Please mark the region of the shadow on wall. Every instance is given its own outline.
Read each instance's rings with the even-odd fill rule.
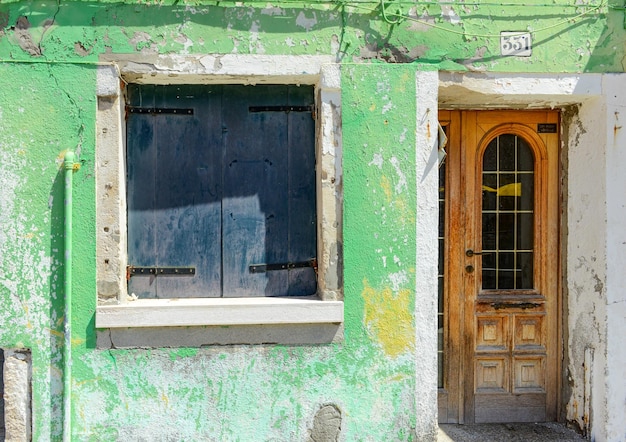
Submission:
[[[384,14],[380,7],[366,6],[361,2],[334,4],[333,9],[308,9],[271,7],[256,8],[248,6],[196,6],[192,9],[183,3],[171,5],[104,4],[93,2],[36,3],[37,15],[17,17],[14,23],[8,23],[9,13],[3,13],[0,5],[0,29],[7,28],[5,35],[28,56],[40,57],[53,49],[51,40],[57,27],[86,28],[79,41],[74,42],[73,56],[85,57],[103,53],[112,48],[116,51],[129,52],[129,46],[138,52],[156,53],[177,51],[176,44],[183,50],[206,37],[186,27],[187,36],[178,31],[181,22],[191,23],[203,29],[227,29],[244,33],[260,28],[265,36],[285,39],[276,43],[282,52],[300,50],[297,44],[284,45],[293,35],[332,32],[325,36],[308,38],[306,45],[318,44],[317,53],[328,51],[328,42],[339,62],[345,58],[349,61],[375,59],[393,63],[409,63],[419,61],[428,64],[436,64],[448,61],[458,63],[458,68],[485,70],[492,67],[484,65],[504,58],[498,53],[498,36],[474,34],[467,30],[491,23],[489,34],[498,34],[501,29],[526,28],[528,22],[541,32],[533,35],[533,50],[580,28],[581,42],[558,44],[553,42],[551,51],[543,60],[533,59],[531,63],[553,63],[558,70],[559,53],[567,55],[568,64],[576,64],[576,53],[581,61],[581,72],[597,72],[615,65],[616,53],[612,46],[620,38],[605,32],[596,38],[591,34],[603,16],[591,7],[588,17],[581,14],[581,8],[537,10],[536,14],[495,14],[489,9],[479,9],[456,11],[451,6],[425,7],[418,11],[407,7],[396,14],[390,5]],[[237,51],[239,38],[225,36],[216,41],[211,53],[231,53]],[[623,26],[623,12],[616,10],[608,10],[609,30],[615,25]],[[266,48],[251,37],[250,52]],[[147,22],[160,32],[151,35],[145,31]],[[440,51],[440,42],[445,42],[453,51]],[[167,37],[167,27],[171,27],[172,39]],[[62,47],[58,52],[65,53],[68,48]],[[528,8],[514,12],[526,13]]]
[[[49,298],[50,302],[49,316],[50,320],[49,329],[49,355],[45,358],[49,361],[47,382],[50,390],[48,397],[49,402],[34,406],[50,411],[50,438],[54,439],[61,433],[63,414],[62,380],[63,366],[62,352],[64,336],[64,301],[65,297],[64,290],[64,270],[63,265],[64,245],[64,171],[60,166],[51,187],[49,196],[50,224],[50,242],[51,266],[48,286],[50,290]],[[35,416],[38,411],[34,409]]]
[[[190,8],[183,3],[171,5],[103,4],[94,1],[57,4],[36,3],[38,15],[20,16],[12,23],[8,23],[9,14],[0,10],[0,29],[6,28],[5,36],[27,56],[40,57],[53,50],[55,27],[85,28],[81,40],[74,43],[73,56],[87,57],[130,46],[137,52],[159,53],[178,49],[167,45],[180,45],[181,50],[187,50],[187,45],[206,36],[199,33],[200,29],[226,29],[230,31],[249,32],[260,28],[268,38],[287,39],[304,32],[311,35],[331,31],[326,37],[312,38],[320,43],[319,52],[328,51],[328,41],[339,62],[346,58],[350,61],[376,59],[392,63],[408,63],[419,61],[428,65],[451,61],[472,70],[490,69],[484,65],[504,58],[498,53],[498,37],[478,38],[461,27],[449,26],[491,22],[493,29],[502,29],[507,21],[515,28],[540,18],[537,28],[545,30],[533,36],[533,50],[578,29],[583,30],[579,44],[566,42],[562,47],[553,42],[549,60],[530,60],[536,63],[553,62],[560,59],[559,52],[568,54],[566,63],[576,63],[572,53],[577,53],[582,64],[588,58],[586,65],[580,65],[580,72],[597,72],[615,64],[616,52],[613,47],[619,37],[611,36],[609,30],[623,25],[623,11],[610,10],[607,16],[609,25],[596,40],[596,47],[589,40],[595,40],[591,33],[603,15],[592,9],[588,18],[575,9],[570,13],[541,12],[515,16],[491,14],[477,10],[460,12],[460,16],[450,7],[432,8],[417,12],[413,10],[400,11],[402,19],[387,10],[387,16],[377,7],[367,7],[357,3],[337,5],[332,9],[267,8],[208,6]],[[225,36],[216,41],[211,53],[230,53],[237,50],[238,38]],[[429,48],[429,42],[441,42],[443,37],[450,48],[456,48],[456,55]],[[180,34],[178,27],[182,21],[199,26],[197,35],[188,27],[188,35]],[[250,38],[250,53],[264,48]],[[280,51],[291,50],[282,40],[272,43],[269,39],[265,43],[281,45]],[[147,22],[160,31],[152,35],[144,31]],[[168,26],[176,38],[166,38]],[[294,44],[294,52],[300,49]],[[65,54],[64,47],[58,51]]]

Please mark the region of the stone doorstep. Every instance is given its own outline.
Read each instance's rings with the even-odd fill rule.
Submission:
[[[524,442],[556,441],[563,442],[577,442],[587,440],[587,439],[563,423],[549,422],[547,423],[521,423],[487,424],[458,425],[454,424],[440,424],[438,432],[437,442],[505,442],[509,441]]]

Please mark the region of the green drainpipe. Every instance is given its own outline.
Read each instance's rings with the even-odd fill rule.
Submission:
[[[75,163],[75,154],[71,150],[65,153],[63,168],[65,177],[64,202],[65,211],[64,218],[64,289],[65,299],[63,363],[63,409],[64,413],[63,422],[63,441],[67,442],[71,441],[71,393],[72,370],[71,347],[72,299],[72,233],[73,195],[72,191],[73,187],[73,174]]]

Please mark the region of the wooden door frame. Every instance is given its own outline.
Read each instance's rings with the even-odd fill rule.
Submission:
[[[474,172],[474,182],[469,182],[464,172],[481,164],[479,157],[489,139],[511,129],[525,137],[534,145],[541,144],[547,149],[550,142],[554,149],[549,154],[554,167],[548,167],[548,151],[539,158],[535,190],[538,216],[543,217],[540,231],[536,232],[535,244],[542,243],[545,247],[534,249],[543,251],[535,258],[535,285],[539,291],[554,291],[556,296],[546,298],[548,316],[555,324],[547,328],[550,332],[546,342],[547,353],[555,355],[546,359],[547,385],[549,389],[546,394],[546,421],[556,421],[559,415],[561,386],[560,375],[563,348],[560,340],[562,335],[560,241],[560,204],[562,200],[559,178],[561,171],[559,158],[560,140],[547,140],[555,134],[541,134],[526,125],[529,115],[550,112],[550,122],[556,122],[560,128],[560,114],[556,111],[517,111],[511,110],[483,111],[440,110],[439,118],[443,126],[449,125],[446,165],[446,214],[444,264],[446,271],[444,290],[444,387],[439,390],[439,405],[441,422],[456,423],[473,423],[474,373],[473,349],[468,348],[473,345],[474,327],[474,296],[464,296],[465,272],[449,272],[449,263],[465,263],[464,250],[469,246],[466,242],[477,230],[475,213],[481,206],[472,197],[480,186],[481,174]],[[496,116],[492,127],[484,134],[477,134],[476,127],[480,115]],[[545,250],[554,250],[551,258],[556,260],[556,274],[549,274],[545,266],[548,256]],[[475,156],[462,155],[468,149],[469,143],[473,143]],[[465,326],[471,333],[463,335]],[[459,300],[455,307],[450,300]],[[521,121],[514,126],[506,123]],[[474,220],[467,225],[465,220]]]
[[[457,111],[439,110],[439,116],[440,124],[449,128],[448,134],[446,165],[445,200],[446,220],[444,226],[445,231],[444,252],[444,267],[445,271],[444,298],[444,386],[439,393],[439,405],[440,413],[446,412],[445,423],[464,423],[463,396],[462,392],[463,384],[463,376],[454,376],[455,372],[460,374],[463,370],[461,322],[463,317],[463,305],[459,303],[458,308],[451,308],[451,293],[461,293],[463,286],[463,275],[459,273],[453,275],[448,271],[450,262],[456,262],[463,257],[458,255],[457,248],[451,246],[462,240],[465,216],[456,217],[450,216],[454,214],[463,213],[462,192],[463,182],[452,182],[450,178],[458,178],[464,182],[464,176],[461,172],[461,160],[460,149],[450,149],[449,146],[460,146],[461,140],[460,120],[461,114]],[[456,169],[456,173],[451,172]]]

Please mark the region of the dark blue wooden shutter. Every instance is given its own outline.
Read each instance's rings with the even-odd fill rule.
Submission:
[[[272,296],[313,294],[316,290],[316,276],[313,267],[255,273],[250,272],[250,265],[286,263],[306,261],[316,257],[314,121],[310,111],[288,112],[277,110],[276,106],[308,106],[313,104],[312,88],[284,86],[146,86],[131,85],[128,90],[129,104],[127,131],[129,265],[141,267],[194,267],[196,276],[132,276],[129,282],[129,292],[141,297]],[[260,105],[274,110],[259,112],[249,110]],[[133,108],[144,109],[132,113]]]

